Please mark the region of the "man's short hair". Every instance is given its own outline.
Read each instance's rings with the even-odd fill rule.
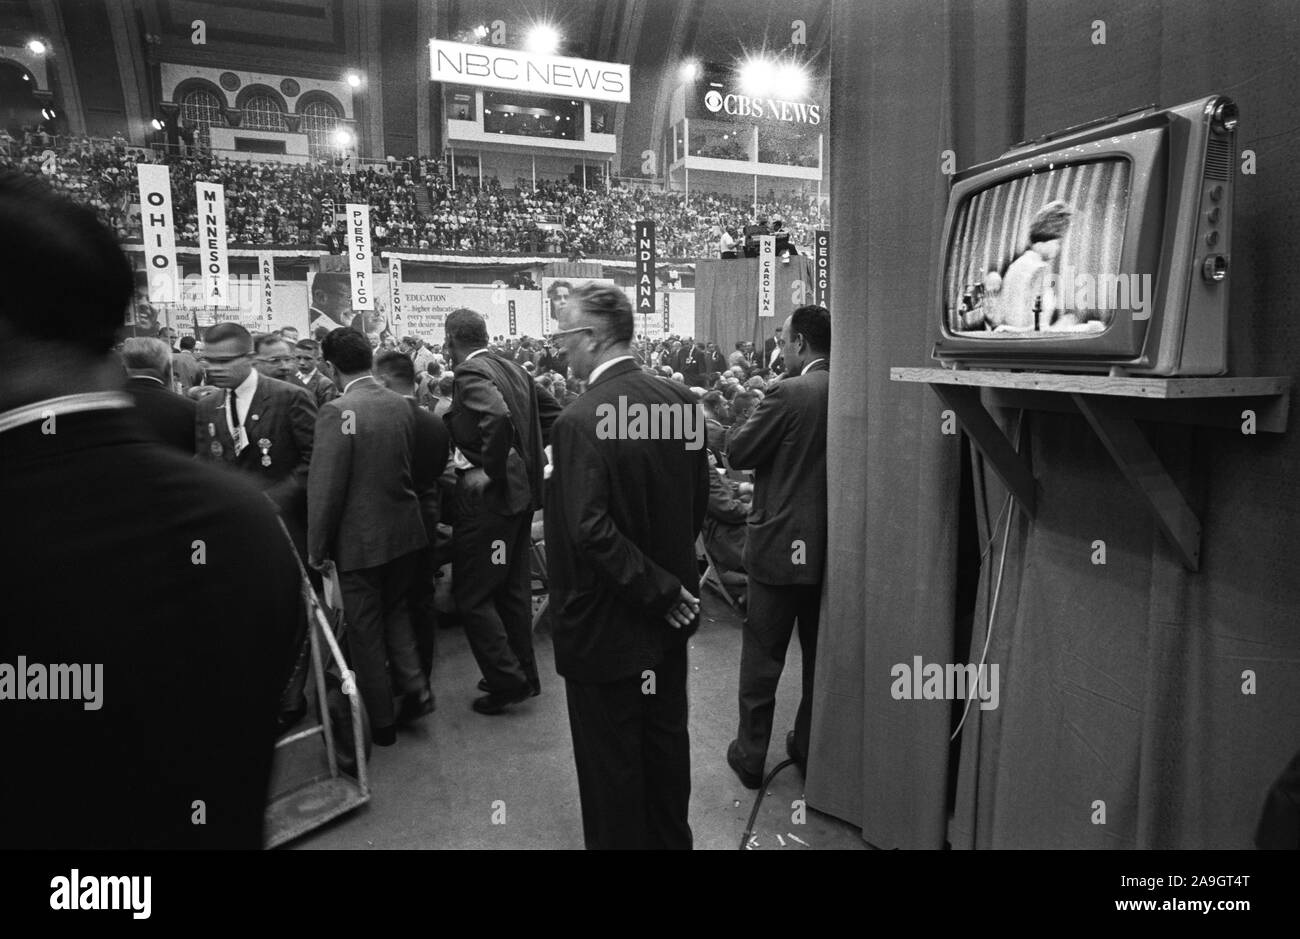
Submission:
[[[5,287],[0,293],[0,320],[21,337],[77,346],[96,355],[104,355],[114,346],[135,288],[131,266],[112,233],[92,211],[54,193],[43,180],[20,173],[0,174],[0,269],[5,275]]]
[[[181,336],[179,340],[179,347],[184,351],[194,350],[196,343],[196,339],[191,335]]]
[[[325,293],[342,289],[347,290],[350,295],[351,287],[350,274],[342,271],[321,271],[316,274],[312,282],[312,290],[313,298],[318,292]]]
[[[438,381],[437,387],[439,396],[450,396],[454,390],[454,376],[450,373],[445,373]]]
[[[371,367],[373,360],[373,354],[369,341],[366,336],[350,327],[340,327],[330,331],[324,338],[322,345],[322,356],[340,372],[346,374],[356,374],[368,371]]]
[[[793,311],[790,328],[792,334],[801,334],[812,351],[824,354],[830,354],[831,328],[829,311],[825,307],[814,305],[804,305]]]
[[[133,337],[124,340],[122,348],[122,360],[126,368],[136,370],[150,370],[163,375],[168,369],[171,359],[171,348],[164,340],[155,338]]]
[[[294,346],[295,350],[318,354],[320,351],[320,345],[315,339],[301,339]]]
[[[546,290],[547,297],[553,299],[559,289],[569,289],[571,296],[574,290],[570,281],[562,279],[550,282]]]
[[[622,289],[612,285],[590,282],[575,290],[570,298],[571,304],[576,304],[583,313],[600,320],[604,332],[607,337],[621,343],[630,342],[634,336],[635,326],[631,302]]]
[[[252,335],[241,325],[234,322],[223,322],[208,328],[204,335],[205,345],[210,345],[234,339],[239,340],[240,345],[247,351],[252,351],[253,347]]]
[[[391,350],[381,354],[374,362],[374,371],[378,374],[382,374],[404,385],[415,386],[415,373],[413,363],[408,356],[398,351]]]
[[[445,323],[445,328],[447,340],[462,348],[474,348],[486,346],[489,341],[484,316],[468,308],[459,308],[448,314]]]
[[[288,345],[288,342],[277,331],[263,335],[257,336],[254,340],[254,350],[255,354],[262,355],[267,346],[278,343]]]

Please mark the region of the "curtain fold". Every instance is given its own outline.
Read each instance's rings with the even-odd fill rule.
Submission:
[[[942,435],[939,401],[926,387],[889,383],[890,366],[929,364],[936,285],[942,282],[939,233],[948,185],[939,168],[948,149],[960,168],[997,156],[1016,141],[1150,102],[1171,105],[1216,92],[1231,95],[1242,110],[1237,148],[1256,153],[1256,173],[1237,173],[1230,280],[1230,374],[1294,376],[1300,363],[1300,339],[1293,324],[1300,196],[1289,168],[1300,158],[1294,49],[1300,46],[1300,19],[1286,0],[1255,0],[1226,8],[1212,0],[1096,0],[1084,15],[1068,0],[989,0],[941,5],[884,0],[836,0],[832,63],[833,348],[829,450],[830,545],[806,796],[810,806],[861,825],[864,840],[881,847],[954,847],[1249,848],[1266,791],[1300,747],[1300,475],[1300,431],[1275,436],[1146,422],[1141,427],[1203,525],[1201,571],[1185,572],[1141,502],[1081,416],[1027,412],[1025,442],[1043,494],[1036,519],[998,517],[1006,492],[982,466],[975,469],[981,549],[988,541],[969,648],[954,649],[953,596],[958,500],[958,438]],[[946,702],[893,700],[889,668],[903,662],[979,662],[995,590],[997,601],[987,661],[999,665],[999,707],[968,711],[955,763],[948,758],[951,710]],[[994,415],[1008,431],[1022,418],[1007,412]],[[954,781],[955,805],[949,806],[944,785]]]

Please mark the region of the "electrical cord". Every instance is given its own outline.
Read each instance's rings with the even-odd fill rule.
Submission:
[[[791,759],[786,759],[775,767],[766,777],[759,788],[744,834],[738,849],[744,851],[753,834],[753,830],[762,801],[768,787],[776,775],[787,766],[794,765],[795,761]]]
[[[986,636],[977,670],[976,685],[981,681],[990,644],[1004,573],[1010,532],[1015,513],[1015,507],[1010,493],[1008,493],[1003,509],[999,514],[999,520],[1006,515],[998,572],[990,602],[986,628]],[[950,744],[959,735],[969,714],[974,695],[968,692],[961,719],[950,737]],[[1016,453],[1020,453],[1020,438],[1023,425],[1024,409],[1018,410],[1016,429],[1014,436]],[[997,537],[997,523],[981,556],[981,565]]]

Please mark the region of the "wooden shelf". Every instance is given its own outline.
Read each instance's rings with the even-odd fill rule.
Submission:
[[[1188,570],[1199,570],[1201,525],[1135,421],[1143,420],[1241,428],[1247,410],[1254,412],[1257,432],[1284,433],[1289,413],[1290,377],[1159,378],[933,368],[891,368],[891,381],[928,384],[956,418],[1025,513],[1033,518],[1041,492],[1027,459],[1004,434],[987,409],[991,406],[1081,413],[1148,507]]]

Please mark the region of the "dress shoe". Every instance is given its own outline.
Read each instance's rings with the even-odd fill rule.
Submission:
[[[794,761],[801,774],[806,777],[806,755],[800,755],[796,748],[794,731],[789,731],[786,736],[786,751],[789,758]]]
[[[435,711],[435,699],[430,689],[426,687],[418,692],[407,693],[404,697],[397,718],[397,725],[404,725]]]
[[[522,688],[509,693],[502,693],[490,692],[472,702],[472,709],[480,714],[493,715],[504,713],[510,705],[519,703],[532,695],[530,686],[526,685]]]
[[[477,686],[479,691],[491,694],[493,690],[485,678],[478,681]],[[530,679],[530,696],[534,697],[539,696],[541,690],[539,681],[535,682]]]
[[[762,784],[761,774],[755,774],[744,769],[740,761],[738,741],[733,740],[728,748],[726,756],[728,764],[735,773],[745,788],[752,790],[758,790]]]
[[[396,729],[394,725],[390,725],[386,727],[378,727],[372,728],[371,737],[373,744],[377,746],[392,746],[397,742]]]

